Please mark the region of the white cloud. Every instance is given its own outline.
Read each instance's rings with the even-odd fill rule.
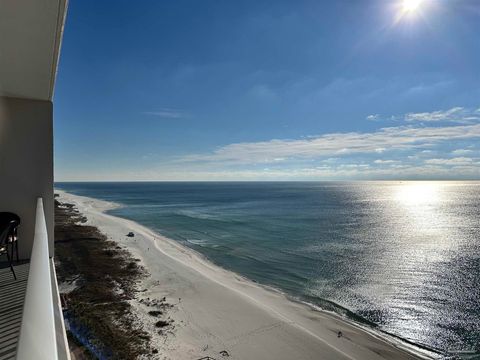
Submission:
[[[91,173],[81,172],[75,173],[62,177],[62,181],[100,181],[133,180],[152,181],[156,180],[171,181],[183,180],[198,181],[220,181],[243,180],[311,180],[326,179],[333,180],[356,179],[445,179],[480,178],[480,167],[468,165],[455,166],[453,172],[451,167],[447,167],[431,164],[432,165],[412,166],[393,165],[389,167],[347,166],[333,168],[325,167],[304,167],[296,169],[280,169],[264,168],[256,170],[196,170],[162,169],[120,172],[104,171],[95,171]]]
[[[421,121],[426,122],[445,121],[461,123],[469,123],[480,120],[480,114],[474,110],[461,107],[454,107],[447,110],[442,110],[430,112],[413,113],[409,113],[404,116],[404,120],[409,121]]]
[[[454,155],[465,155],[469,154],[473,152],[473,150],[467,149],[457,149],[451,152]]]
[[[442,142],[460,140],[480,138],[480,124],[470,125],[449,126],[441,127],[420,127],[406,126],[383,128],[373,132],[363,133],[356,132],[327,134],[310,138],[295,140],[282,140],[274,139],[269,141],[257,142],[234,143],[220,148],[211,153],[203,154],[195,154],[183,157],[179,161],[186,162],[207,162],[235,164],[252,164],[273,162],[277,158],[287,158],[291,161],[297,160],[314,159],[325,157],[345,156],[349,154],[357,154],[380,153],[395,150],[409,150],[427,148]]]
[[[332,158],[328,158],[324,160],[321,161],[325,163],[331,163],[329,164],[335,163],[341,158],[333,157]]]
[[[368,132],[346,132],[332,133],[295,139],[274,139],[266,141],[234,143],[223,146],[211,152],[193,154],[184,156],[163,158],[157,162],[153,154],[147,154],[142,162],[135,171],[113,173],[109,168],[102,171],[83,171],[90,176],[86,180],[261,180],[372,179],[449,179],[480,178],[480,158],[470,155],[478,152],[472,144],[480,138],[480,121],[471,122],[471,118],[480,119],[480,109],[472,111],[461,108],[453,108],[449,110],[426,113],[409,114],[409,125],[382,128]],[[184,110],[162,108],[157,111],[143,113],[163,118],[178,119],[189,116]],[[72,173],[70,178],[63,176],[62,180],[83,180],[81,173]],[[438,122],[446,119],[458,122],[449,126]],[[397,117],[392,120],[403,120],[405,117]]]
[[[463,165],[472,165],[474,161],[472,158],[462,157],[455,157],[457,158],[452,158],[448,159],[442,158],[429,159],[425,160],[425,164],[442,165],[454,166]]]
[[[144,115],[148,115],[155,116],[162,118],[177,119],[185,118],[189,117],[189,114],[182,110],[169,108],[162,108],[156,111],[151,111],[143,112]]]
[[[461,107],[454,107],[447,110],[440,110],[428,112],[409,113],[402,115],[382,116],[378,114],[374,114],[367,116],[367,120],[378,120],[382,119],[394,121],[399,121],[403,120],[409,122],[437,122],[441,121],[446,122],[450,122],[462,124],[472,124],[480,121],[480,109],[476,109]]]
[[[376,164],[391,164],[398,163],[398,161],[394,160],[386,160],[378,159],[373,162]]]

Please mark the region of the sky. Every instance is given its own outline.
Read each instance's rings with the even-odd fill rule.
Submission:
[[[55,181],[324,180],[387,179],[480,179],[480,2],[476,0],[424,0],[412,11],[403,0],[340,0],[336,1],[276,0],[167,0],[117,1],[70,0],[54,96]]]

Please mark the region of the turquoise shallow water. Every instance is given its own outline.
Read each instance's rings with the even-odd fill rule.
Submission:
[[[334,182],[160,183],[56,183],[57,188],[76,194],[120,203],[124,206],[111,212],[115,215],[131,219],[200,252],[217,264],[258,282],[278,288],[299,299],[326,308],[345,313],[376,325],[380,329],[420,345],[446,353],[467,356],[480,355],[480,182]]]

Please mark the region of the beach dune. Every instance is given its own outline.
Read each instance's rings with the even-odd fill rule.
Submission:
[[[118,205],[94,199],[72,195],[58,190],[60,201],[74,204],[87,218],[89,224],[97,227],[110,238],[131,251],[134,256],[141,259],[142,263],[151,275],[139,284],[139,289],[144,289],[132,305],[136,308],[140,319],[151,321],[140,299],[160,299],[165,297],[169,303],[174,304],[168,316],[173,320],[174,328],[155,340],[160,359],[198,359],[209,356],[215,359],[312,359],[413,359],[432,355],[409,347],[405,343],[349,322],[337,315],[316,310],[305,304],[293,301],[280,292],[260,285],[215,265],[199,254],[134,222],[109,215],[103,212]],[[130,232],[135,234],[134,238],[125,236]]]

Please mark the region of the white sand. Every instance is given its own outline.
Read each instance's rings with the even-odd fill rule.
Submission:
[[[111,239],[128,248],[134,256],[141,259],[142,263],[151,275],[139,285],[140,289],[147,288],[146,292],[140,292],[133,304],[146,330],[153,333],[159,330],[153,326],[155,319],[147,314],[150,309],[139,302],[141,298],[166,298],[169,303],[175,304],[168,314],[174,321],[175,327],[166,336],[155,335],[153,339],[159,351],[159,359],[184,360],[210,356],[215,359],[226,359],[219,352],[227,349],[231,359],[259,360],[264,359],[287,360],[318,359],[408,359],[431,356],[424,352],[416,352],[417,357],[406,351],[407,345],[392,338],[385,339],[374,332],[351,323],[334,314],[315,310],[306,305],[290,300],[280,292],[266,288],[213,264],[197,253],[134,222],[109,215],[103,212],[118,205],[94,199],[73,195],[57,190],[62,201],[74,204],[88,219],[89,224],[97,227]],[[135,233],[134,239],[124,236],[131,231]],[[344,334],[341,338],[337,337],[338,330]]]

